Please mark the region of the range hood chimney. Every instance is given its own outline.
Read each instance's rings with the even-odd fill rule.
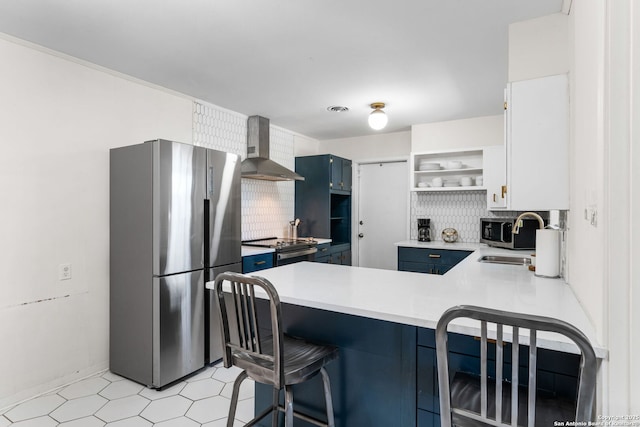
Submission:
[[[274,181],[297,180],[304,180],[304,178],[296,173],[280,165],[269,158],[269,119],[259,116],[250,116],[248,120],[247,147],[247,158],[241,163],[241,174],[242,178],[256,179]]]

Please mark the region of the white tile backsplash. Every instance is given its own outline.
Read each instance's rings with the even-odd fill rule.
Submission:
[[[242,179],[242,239],[247,240],[274,236],[279,237],[286,237],[287,225],[293,218],[295,207],[295,184],[289,181],[277,182]],[[238,154],[245,160],[247,148],[247,116],[225,110],[210,104],[194,101],[193,114],[193,140],[195,145]],[[271,159],[292,170],[295,168],[294,135],[281,128],[270,127],[270,155]]]
[[[457,230],[459,235],[458,241],[478,243],[480,238],[480,218],[500,216],[515,216],[518,212],[506,211],[495,213],[487,210],[486,193],[482,191],[453,191],[449,192],[411,192],[410,231],[411,239],[417,239],[417,218],[429,218],[431,222],[432,239],[437,242],[442,240],[441,233],[444,228],[453,228]]]

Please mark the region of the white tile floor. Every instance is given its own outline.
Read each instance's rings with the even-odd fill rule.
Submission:
[[[234,368],[226,369],[220,364],[208,368],[162,391],[153,390],[109,372],[96,375],[63,387],[46,395],[40,396],[0,412],[0,427],[47,427],[51,426],[70,427],[147,427],[151,426],[166,427],[218,427],[226,425],[233,382],[241,370]],[[254,383],[248,378],[242,383],[234,427],[243,425],[254,416]]]

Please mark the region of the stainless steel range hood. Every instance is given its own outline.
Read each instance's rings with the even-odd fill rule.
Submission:
[[[241,165],[241,172],[242,178],[256,179],[274,181],[297,180],[304,180],[304,178],[298,174],[273,161],[269,157],[269,119],[259,116],[252,116],[248,118],[247,151],[248,155]]]

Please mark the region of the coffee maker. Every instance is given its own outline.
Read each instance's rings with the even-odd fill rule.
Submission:
[[[418,241],[423,242],[431,242],[430,220],[431,219],[418,219]]]

